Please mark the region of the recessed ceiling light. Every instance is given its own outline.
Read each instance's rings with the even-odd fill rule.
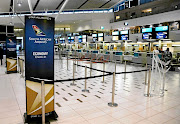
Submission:
[[[74,21],[74,23],[75,23],[75,22]]]
[[[22,4],[20,3],[18,3],[18,5],[20,8]]]

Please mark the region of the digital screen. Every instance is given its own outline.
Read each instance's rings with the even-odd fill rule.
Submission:
[[[83,39],[83,42],[86,42],[86,39]]]
[[[6,33],[6,26],[0,25],[0,32],[2,32]]]
[[[97,34],[92,34],[92,37],[97,37]]]
[[[71,39],[71,37],[68,37],[68,39]]]
[[[156,26],[155,31],[168,31],[168,26],[160,26],[162,27],[157,27]]]
[[[141,38],[146,39],[152,39],[152,33],[143,33],[143,37]]]
[[[72,39],[71,41],[73,44],[74,40],[74,39]]]
[[[152,32],[152,28],[143,28],[142,31],[142,33],[148,32]]]
[[[119,40],[119,36],[114,36],[113,35],[112,40],[115,41]]]
[[[124,22],[124,25],[127,26],[128,26],[128,22]]]
[[[121,35],[121,40],[128,40],[128,35]]]
[[[79,38],[82,38],[82,36],[79,36]]]
[[[103,41],[103,37],[98,37],[98,41]]]
[[[93,38],[93,42],[96,42],[97,40],[97,38]]]
[[[83,35],[83,38],[86,38],[86,35]]]
[[[121,34],[128,34],[128,30],[124,31],[121,31]]]
[[[116,32],[112,32],[112,35],[119,35],[119,31],[114,31]]]
[[[0,41],[6,41],[6,34],[0,34]]]
[[[167,39],[168,37],[167,32],[160,32],[156,33],[156,39]]]
[[[98,33],[98,37],[103,37],[103,33]]]
[[[82,39],[79,39],[79,43],[83,42],[82,41]]]
[[[7,26],[7,33],[14,33],[14,26]]]
[[[71,37],[71,39],[74,39],[74,37]]]

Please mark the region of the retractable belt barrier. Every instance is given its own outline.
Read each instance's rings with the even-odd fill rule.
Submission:
[[[88,79],[99,78],[100,77],[113,75],[113,72],[108,72],[97,69],[92,68],[88,67],[87,68],[98,71],[107,73],[108,74],[94,76],[86,77],[77,78],[71,79],[56,80],[53,81],[53,82],[63,82],[72,81],[83,80]],[[140,72],[149,71],[149,69],[146,69],[142,70],[133,71],[125,72],[119,72],[115,73],[116,75],[119,74],[132,73],[136,73]],[[30,78],[33,80],[37,82],[41,82],[42,80],[43,79],[34,78]],[[53,80],[43,80],[46,82],[52,82],[52,81]],[[82,67],[84,67],[85,69],[86,66],[75,64],[76,65]]]

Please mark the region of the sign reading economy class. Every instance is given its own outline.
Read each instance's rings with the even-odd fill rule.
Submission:
[[[17,71],[17,61],[16,46],[17,42],[16,41],[16,37],[6,37],[6,59],[7,63],[6,61],[7,67],[7,73],[16,73]]]
[[[26,91],[26,113],[27,117],[26,120],[29,121],[35,118],[41,118],[41,114],[42,109],[41,102],[41,85],[40,81],[35,80],[37,79],[44,80],[45,82],[45,108],[46,116],[54,116],[56,115],[54,109],[54,18],[50,17],[39,16],[35,16],[31,15],[33,16],[26,16],[25,19],[25,63]]]

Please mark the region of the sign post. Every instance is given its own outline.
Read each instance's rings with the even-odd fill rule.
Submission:
[[[56,119],[58,117],[55,111],[54,102],[54,25],[55,23],[54,18],[50,17],[39,16],[35,16],[31,15],[32,16],[25,16],[25,66],[26,94],[26,107],[25,120],[26,122],[37,121],[42,120],[42,111],[41,84],[41,80],[45,80],[44,88],[45,86],[45,114],[46,118]]]

